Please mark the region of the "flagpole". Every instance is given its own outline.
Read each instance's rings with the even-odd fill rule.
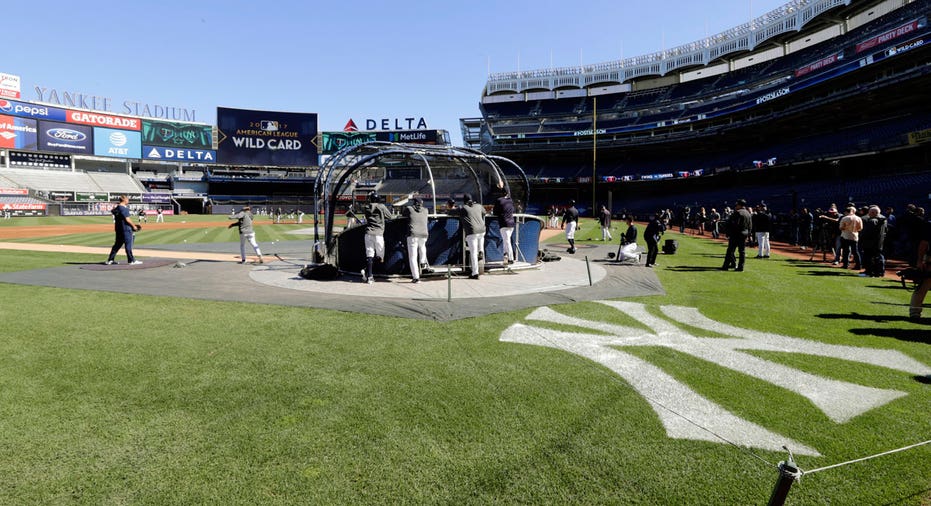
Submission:
[[[592,172],[592,216],[595,217],[596,207],[596,182],[597,152],[597,96],[593,96],[593,100],[592,129],[593,133]]]

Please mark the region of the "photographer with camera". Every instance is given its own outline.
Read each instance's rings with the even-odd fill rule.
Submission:
[[[823,253],[823,258],[829,250],[834,256],[833,265],[838,265],[840,257],[840,231],[838,227],[838,223],[840,219],[840,215],[835,204],[831,203],[829,211],[818,213],[816,220],[817,246],[813,248],[812,255],[814,255],[814,251],[819,250]]]

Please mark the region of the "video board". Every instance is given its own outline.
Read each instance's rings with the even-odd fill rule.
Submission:
[[[343,131],[335,132],[325,132],[322,133],[322,139],[321,154],[327,155],[332,154],[346,147],[362,145],[377,140],[375,132],[347,132]]]
[[[160,121],[142,120],[142,144],[150,146],[157,146],[173,148],[181,148],[199,150],[213,150],[212,129],[211,125],[203,125]]]
[[[317,114],[236,109],[217,107],[217,121],[219,140],[217,148],[218,162],[233,165],[306,166],[312,166],[317,164],[318,151],[315,142],[318,131]]]

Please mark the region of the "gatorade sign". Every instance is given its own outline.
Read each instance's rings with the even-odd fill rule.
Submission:
[[[66,121],[70,123],[76,123],[98,127],[102,127],[140,131],[142,126],[142,120],[138,118],[115,116],[84,111],[66,110]]]

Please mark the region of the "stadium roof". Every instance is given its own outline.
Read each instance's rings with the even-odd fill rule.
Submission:
[[[746,23],[697,41],[646,55],[588,65],[496,73],[489,76],[485,89],[485,95],[506,91],[517,91],[534,88],[552,88],[558,86],[574,86],[583,87],[606,82],[623,82],[643,76],[664,75],[674,70],[706,65],[728,55],[754,50],[763,43],[786,33],[796,33],[823,14],[836,8],[848,6],[856,0],[793,0],[788,3]]]

